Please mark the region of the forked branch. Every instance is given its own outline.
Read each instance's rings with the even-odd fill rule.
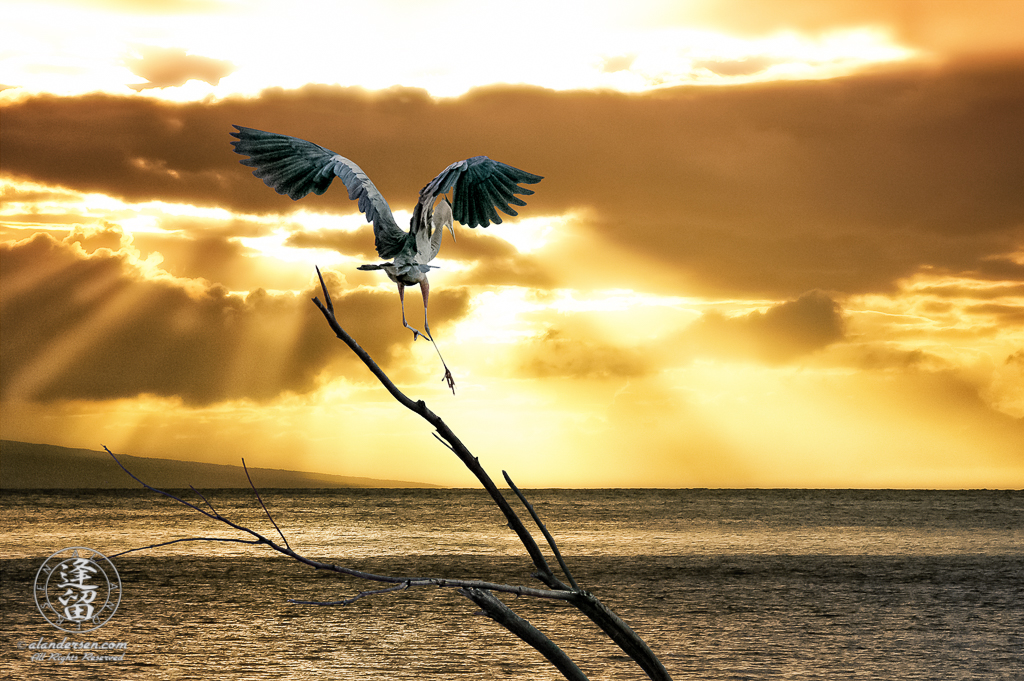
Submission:
[[[399,403],[420,416],[435,428],[435,436],[457,456],[478,479],[507,519],[509,527],[516,533],[537,569],[536,576],[553,590],[570,592],[570,601],[597,625],[655,681],[670,681],[671,677],[663,665],[647,644],[613,612],[605,606],[592,594],[579,588],[565,564],[552,537],[538,517],[532,506],[511,482],[506,474],[506,480],[522,501],[540,528],[572,587],[568,586],[555,576],[532,536],[476,458],[443,421],[427,407],[423,401],[413,401],[400,390],[394,384],[372,359],[341,326],[336,318],[333,304],[321,272],[316,268],[325,303],[314,296],[313,300],[338,338],[348,345]]]
[[[518,497],[528,511],[547,541],[555,557],[574,590],[579,591],[580,588],[575,581],[564,560],[553,538],[531,504],[519,489],[515,486],[507,472],[503,471],[503,476],[509,486]]]
[[[473,588],[508,593],[512,595],[569,601],[573,598],[572,592],[536,588],[474,580],[424,576],[418,577],[403,577],[371,573],[329,563],[313,560],[290,548],[277,543],[251,528],[236,523],[217,512],[208,512],[168,492],[149,485],[130,472],[108,448],[104,447],[120,468],[145,488],[167,497],[204,515],[252,537],[248,540],[222,537],[200,537],[184,538],[123,551],[110,557],[187,541],[201,541],[263,545],[308,566],[370,581],[403,585],[403,589],[408,587]]]
[[[386,594],[411,588],[428,586],[458,589],[459,593],[476,603],[486,615],[535,648],[570,681],[586,681],[586,676],[558,646],[494,595],[494,592],[570,602],[594,622],[655,681],[671,681],[667,671],[645,642],[613,612],[591,593],[580,588],[567,566],[553,538],[526,497],[504,472],[505,480],[521,501],[540,530],[569,583],[565,584],[554,574],[532,535],[475,457],[443,421],[421,401],[414,401],[397,388],[371,357],[345,331],[336,320],[334,307],[322,275],[317,268],[324,299],[312,298],[337,337],[346,343],[398,402],[424,419],[434,428],[434,436],[455,454],[477,478],[490,495],[525,548],[537,570],[534,574],[548,588],[536,588],[464,579],[380,575],[310,559],[291,548],[285,535],[272,516],[245,467],[246,475],[260,505],[280,537],[283,545],[252,529],[231,521],[216,510],[206,497],[193,488],[193,492],[207,505],[207,510],[144,482],[129,471],[108,448],[104,448],[122,470],[146,488],[171,499],[251,537],[247,539],[208,537],[179,539],[130,550],[115,555],[187,541],[227,542],[262,545],[316,569],[392,585],[384,588],[363,591],[343,601],[289,601],[298,604],[325,605],[346,605],[365,597]]]
[[[341,326],[335,316],[333,304],[322,275],[317,267],[317,272],[326,303],[322,303],[316,296],[312,299],[323,314],[332,330],[364,363],[387,390],[398,402],[422,418],[435,428],[436,435],[463,463],[477,478],[502,512],[511,528],[517,535],[538,570],[537,577],[552,589],[567,590],[571,589],[555,577],[534,539],[476,458],[443,421],[427,407],[423,401],[413,401],[398,388],[369,355]]]

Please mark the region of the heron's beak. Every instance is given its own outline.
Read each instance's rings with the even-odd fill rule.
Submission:
[[[445,226],[447,226],[452,236],[453,242],[457,242],[454,231],[453,226],[454,225],[450,222]]]

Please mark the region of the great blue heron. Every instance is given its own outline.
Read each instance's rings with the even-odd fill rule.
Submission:
[[[444,227],[448,228],[454,240],[453,218],[470,228],[502,222],[495,208],[513,217],[518,213],[509,205],[526,206],[516,195],[530,195],[535,192],[518,185],[538,183],[543,178],[480,155],[449,165],[422,189],[407,233],[398,226],[385,199],[364,172],[352,161],[316,144],[297,138],[235,125],[235,152],[248,157],[240,163],[255,168],[253,174],[277,192],[297,200],[312,192],[319,195],[325,192],[335,177],[340,178],[348,190],[349,198],[358,201],[358,208],[374,226],[375,246],[379,256],[392,262],[359,266],[361,270],[382,269],[397,285],[401,303],[403,325],[413,332],[413,341],[422,335],[434,343],[427,319],[429,292],[428,272],[440,249]],[[404,310],[404,288],[416,284],[420,286],[424,308],[424,333],[408,325]],[[445,379],[454,392],[453,378],[445,364]],[[445,195],[454,190],[454,203],[449,202]]]

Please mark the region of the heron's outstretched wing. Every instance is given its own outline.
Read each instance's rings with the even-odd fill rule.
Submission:
[[[396,223],[387,202],[368,177],[355,163],[319,145],[297,138],[234,125],[237,131],[230,134],[238,139],[232,143],[236,152],[250,158],[240,161],[244,165],[255,168],[253,174],[277,192],[297,200],[312,192],[318,195],[324,194],[336,175],[348,189],[349,199],[358,200],[358,208],[374,226],[376,249],[381,258],[393,258],[401,250],[407,235]]]
[[[420,206],[431,207],[438,196],[446,193],[454,188],[453,215],[456,220],[469,227],[481,226],[486,227],[492,222],[499,225],[502,221],[494,208],[499,209],[507,215],[516,216],[517,212],[509,205],[526,206],[525,202],[515,195],[532,195],[534,191],[518,186],[522,184],[535,184],[544,178],[491,159],[485,156],[478,156],[451,164],[420,191]]]

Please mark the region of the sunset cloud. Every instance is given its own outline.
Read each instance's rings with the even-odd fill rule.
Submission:
[[[295,206],[251,178],[238,164],[225,135],[233,121],[277,130],[315,141],[360,162],[395,208],[410,208],[420,187],[453,160],[481,153],[548,176],[526,212],[533,215],[588,208],[597,230],[620,247],[692,272],[704,292],[795,297],[812,288],[858,292],[891,290],[895,282],[925,266],[1020,278],[1024,265],[1009,258],[1021,235],[1021,195],[1012,179],[1024,175],[1024,147],[1014,113],[1024,108],[1024,62],[987,69],[899,72],[816,83],[668,92],[633,97],[603,93],[560,93],[529,89],[485,89],[454,101],[438,102],[413,89],[381,93],[318,87],[292,92],[268,92],[264,98],[197,105],[103,96],[74,99],[41,98],[10,105],[4,115],[12,132],[5,135],[5,169],[14,175],[82,191],[104,192],[128,200],[185,201],[237,211],[288,214]],[[355,211],[344,191],[302,200],[312,210]],[[595,162],[579,162],[596,152]]]
[[[826,33],[852,26],[874,27],[888,32],[901,44],[913,46],[933,54],[948,55],[1019,51],[1024,41],[1013,26],[1024,20],[1024,8],[1014,0],[992,0],[984,3],[932,2],[925,0],[889,0],[885,2],[861,2],[857,0],[834,0],[824,3],[813,0],[779,0],[767,3],[750,0],[712,0],[698,3],[671,3],[674,21],[711,27],[751,35],[771,34],[780,31],[804,31],[814,33]]]
[[[552,329],[533,343],[525,354],[519,371],[523,375],[543,378],[558,377],[627,377],[644,375],[652,370],[652,364],[639,349],[620,347],[575,336],[564,336],[556,329]]]
[[[686,329],[683,339],[684,346],[689,345],[695,354],[706,356],[750,358],[771,363],[785,362],[823,348],[844,338],[844,326],[840,306],[827,295],[819,291],[812,291],[795,300],[773,306],[764,312],[756,311],[737,317],[726,317],[714,311],[706,313]]]
[[[125,64],[135,75],[145,78],[147,82],[129,85],[134,90],[139,91],[151,88],[159,88],[180,86],[193,79],[200,80],[212,85],[218,85],[221,79],[233,72],[235,68],[230,62],[191,54],[180,48],[164,48],[149,46],[141,46],[136,49],[138,56],[125,59]]]
[[[526,2],[516,22],[496,21],[494,3],[301,3],[323,25],[345,25],[343,44],[309,41],[308,22],[282,21],[273,3],[59,1],[44,27],[38,3],[11,3],[10,16],[21,27],[0,59],[3,107],[0,225],[0,435],[91,448],[99,434],[130,452],[235,463],[241,449],[255,466],[297,466],[330,473],[465,485],[461,471],[424,451],[433,441],[385,401],[389,398],[329,330],[310,298],[320,296],[315,267],[323,272],[344,326],[412,397],[428,402],[525,485],[834,486],[1023,486],[1024,428],[1024,62],[1019,2],[647,0],[630,5]],[[397,288],[383,273],[356,269],[378,260],[372,229],[338,181],[323,195],[292,201],[253,177],[230,145],[235,124],[301,137],[350,158],[368,174],[404,228],[423,185],[452,162],[482,154],[544,177],[517,216],[485,230],[457,225],[432,264],[430,317],[437,348],[402,328]],[[422,324],[422,301],[414,288],[404,300],[409,323]],[[394,49],[382,50],[369,25],[390,27]],[[485,51],[470,39],[481,26],[497,26]],[[456,395],[445,388],[440,352],[456,377]]]

